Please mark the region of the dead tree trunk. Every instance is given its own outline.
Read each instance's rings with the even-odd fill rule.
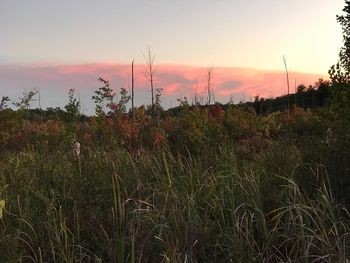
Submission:
[[[132,101],[132,121],[134,122],[135,117],[134,114],[134,58],[132,61],[132,99],[131,97]]]
[[[283,56],[283,60],[285,68],[287,81],[287,103],[288,117],[290,117],[290,108],[289,93],[289,76],[287,66],[286,60],[285,56]]]

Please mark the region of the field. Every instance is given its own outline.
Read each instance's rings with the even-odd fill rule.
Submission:
[[[129,262],[200,263],[204,262],[265,263],[350,263],[350,1],[224,1],[4,1],[0,2],[0,263],[75,263]],[[141,51],[140,47],[149,43],[148,47]]]
[[[332,102],[322,106],[300,108],[294,104],[291,109],[257,114],[262,108],[258,99],[255,103],[202,106],[190,105],[184,99],[177,108],[169,110],[137,108],[133,114],[116,111],[96,117],[78,117],[63,111],[18,110],[14,111],[7,109],[0,111],[1,156],[0,161],[0,200],[5,200],[0,221],[0,262],[345,262],[350,256],[349,172],[350,154],[349,120],[344,113],[347,108]],[[314,87],[315,97],[319,98],[319,87]],[[268,104],[280,103],[277,99]],[[309,96],[304,92],[300,96]]]

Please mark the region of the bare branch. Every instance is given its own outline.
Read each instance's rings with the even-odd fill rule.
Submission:
[[[211,83],[212,85],[212,80],[214,76],[213,72],[214,66],[215,65],[212,65],[207,68],[207,85],[208,101],[208,105],[210,105],[211,101],[212,93],[211,88],[212,90]]]

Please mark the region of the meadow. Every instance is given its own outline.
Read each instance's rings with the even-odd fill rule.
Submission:
[[[108,80],[98,78],[100,86],[91,97],[96,106],[94,116],[82,116],[80,101],[73,88],[69,91],[65,108],[31,109],[31,102],[41,99],[37,90],[28,90],[15,102],[3,95],[0,101],[0,262],[70,262],[185,262],[350,262],[350,5],[350,1],[345,1],[344,13],[336,18],[342,29],[343,41],[338,62],[329,69],[329,80],[320,80],[311,86],[298,85],[292,95],[290,91],[287,64],[284,57],[288,91],[281,97],[267,99],[256,96],[254,101],[222,104],[215,102],[215,88],[212,84],[213,67],[208,67],[205,91],[208,98],[180,98],[176,107],[165,110],[162,106],[162,89],[153,85],[155,80],[154,57],[149,48],[144,55],[146,61],[145,76],[149,82],[152,105],[135,107],[134,102],[134,73],[132,61],[131,94],[123,87],[117,95],[110,87]],[[38,33],[64,31],[60,30],[26,30],[24,35],[17,32],[19,16],[27,24],[30,18],[40,17],[40,25],[62,24],[62,15],[47,13],[50,19],[43,19],[44,10],[31,3],[24,12],[18,7],[5,22],[14,21],[16,34],[22,36],[26,54],[35,57],[26,45],[42,51],[55,43],[54,38],[43,35],[53,41],[48,45],[38,37]],[[111,26],[119,41],[109,41],[104,34],[101,42],[119,43],[120,39],[134,39],[119,36],[118,30]],[[66,9],[72,11],[73,21],[80,21],[78,12],[70,2]],[[316,47],[328,36],[321,35],[311,44]],[[113,9],[99,4],[103,9],[102,19],[106,16],[106,9],[113,10],[113,17],[119,17]],[[28,16],[30,7],[40,10],[41,14]],[[27,39],[31,34],[45,49]],[[308,44],[302,37],[294,48]],[[96,25],[96,10],[88,16]],[[100,31],[91,33],[95,50],[95,41]],[[205,30],[205,38],[217,39]],[[69,34],[59,39],[67,40],[74,42]],[[50,22],[56,16],[61,19],[59,23]],[[210,29],[215,20],[210,12]],[[250,12],[243,24],[253,19]],[[151,18],[160,15],[153,9]],[[125,20],[121,31],[136,32],[124,28]],[[309,64],[321,63],[318,58]],[[298,10],[297,19],[304,17]],[[74,28],[67,18],[67,26]],[[254,37],[259,38],[251,26]],[[79,36],[83,33],[79,24]],[[196,21],[191,13],[191,22]],[[186,38],[186,46],[191,42]],[[195,13],[204,13],[196,9]]]
[[[277,109],[287,97],[266,101],[256,98],[255,103],[199,105],[190,105],[185,98],[179,101],[179,106],[173,109],[139,107],[132,112],[123,110],[122,104],[110,105],[110,110],[94,117],[81,116],[71,107],[66,109],[30,110],[24,107],[16,111],[7,108],[0,111],[0,200],[4,201],[1,207],[0,232],[0,262],[346,262],[350,257],[349,170],[350,156],[349,107],[331,97],[324,99],[323,83],[331,91],[337,89],[328,82],[320,81],[314,88],[298,93],[305,103],[300,107],[294,99],[290,109]],[[70,106],[77,106],[76,101],[71,100]]]

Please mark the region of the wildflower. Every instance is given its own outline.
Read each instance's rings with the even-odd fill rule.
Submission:
[[[0,200],[0,219],[2,219],[3,215],[3,210],[5,207],[5,200]]]
[[[323,143],[327,145],[328,146],[329,146],[333,143],[336,142],[336,137],[333,133],[332,129],[330,128],[328,128],[326,132],[326,135],[325,140],[321,140],[321,143]]]
[[[76,141],[75,143],[74,141],[73,148],[73,155],[79,158],[80,156],[80,143]]]
[[[333,133],[331,128],[328,128],[326,132],[326,143],[328,146],[333,142],[334,138]]]
[[[114,103],[111,103],[110,106],[112,112],[116,112],[118,109],[118,105]]]

